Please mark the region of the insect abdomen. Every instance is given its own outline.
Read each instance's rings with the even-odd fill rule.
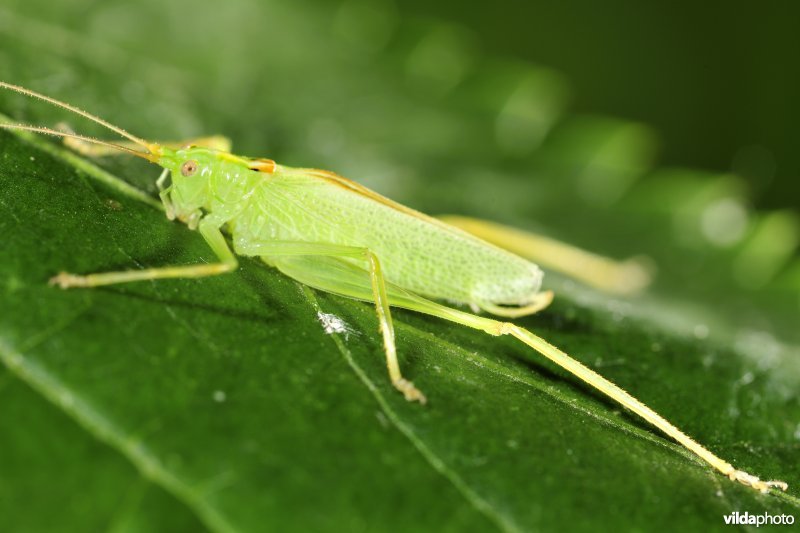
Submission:
[[[464,232],[377,196],[369,197],[363,193],[307,174],[291,174],[286,176],[277,176],[264,184],[254,205],[260,213],[250,215],[255,220],[264,215],[269,221],[261,231],[263,238],[292,241],[315,242],[367,247],[379,257],[387,281],[424,296],[467,303],[521,305],[528,303],[539,290],[543,274],[535,264],[478,239]]]

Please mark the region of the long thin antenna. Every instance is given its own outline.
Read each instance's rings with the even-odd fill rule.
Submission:
[[[141,152],[112,143],[89,137],[77,134],[58,131],[49,128],[29,125],[0,123],[0,128],[11,130],[20,130],[36,132],[55,136],[72,138],[91,143],[110,147],[145,159],[155,163],[157,156],[154,154]]]
[[[141,146],[149,151],[151,150],[152,144],[129,133],[123,129],[113,125],[96,116],[71,105],[47,96],[25,88],[4,82],[0,81],[0,88],[5,88],[24,95],[42,100],[56,106],[70,111],[84,117],[121,135]]]

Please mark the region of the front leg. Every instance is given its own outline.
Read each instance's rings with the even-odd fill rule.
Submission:
[[[86,275],[78,275],[62,272],[50,279],[49,284],[58,286],[63,289],[77,287],[92,287],[137,281],[171,278],[198,278],[230,272],[237,268],[238,263],[220,230],[221,222],[212,216],[207,216],[199,222],[199,231],[212,250],[219,259],[219,263],[185,266],[177,266],[136,270],[97,273]]]

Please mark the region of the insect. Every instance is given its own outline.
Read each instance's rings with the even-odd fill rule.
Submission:
[[[543,273],[535,263],[500,246],[504,245],[528,256],[531,247],[543,250],[544,260],[560,262],[563,268],[603,288],[628,289],[646,282],[646,276],[634,264],[621,264],[505,227],[471,219],[451,218],[446,222],[421,214],[331,172],[280,165],[272,160],[234,155],[224,137],[209,137],[186,143],[151,143],[76,107],[22,87],[0,82],[0,87],[44,101],[84,117],[124,137],[126,141],[110,142],[49,128],[16,124],[0,124],[4,128],[38,132],[62,137],[76,150],[87,155],[123,153],[146,159],[164,169],[156,182],[168,219],[176,219],[199,231],[218,259],[217,263],[78,275],[62,272],[49,282],[64,289],[168,278],[198,278],[232,272],[238,267],[237,255],[257,257],[291,278],[317,289],[375,304],[391,384],[410,401],[427,402],[424,394],[400,372],[390,308],[399,307],[438,317],[495,336],[510,335],[616,401],[667,434],[729,478],[766,493],[770,488],[788,489],[785,482],[764,480],[734,468],[616,385],[531,332],[508,321],[477,315],[438,302],[452,300],[506,319],[532,314],[549,305],[553,293],[540,291]]]

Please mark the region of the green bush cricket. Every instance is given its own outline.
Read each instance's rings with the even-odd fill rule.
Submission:
[[[469,313],[433,300],[457,302],[507,319],[531,314],[549,305],[553,293],[540,291],[543,273],[529,258],[540,257],[544,262],[606,289],[627,290],[646,284],[647,276],[635,263],[620,264],[543,238],[482,221],[461,218],[435,219],[399,204],[331,172],[280,165],[271,160],[233,155],[228,140],[217,136],[181,143],[151,143],[80,109],[25,88],[1,82],[0,87],[42,100],[88,119],[127,139],[114,143],[54,129],[16,124],[0,124],[2,128],[33,131],[63,137],[69,145],[86,155],[125,153],[139,157],[163,167],[157,183],[168,219],[178,219],[199,232],[219,259],[219,263],[78,275],[60,272],[49,282],[64,289],[168,278],[197,278],[235,271],[238,263],[235,255],[254,256],[295,280],[320,290],[375,304],[391,383],[410,401],[426,402],[425,395],[400,373],[390,307],[399,307],[445,319],[496,336],[509,334],[657,427],[729,478],[766,493],[771,488],[788,489],[785,482],[763,480],[735,468],[706,449],[628,393],[541,338],[515,324]]]

